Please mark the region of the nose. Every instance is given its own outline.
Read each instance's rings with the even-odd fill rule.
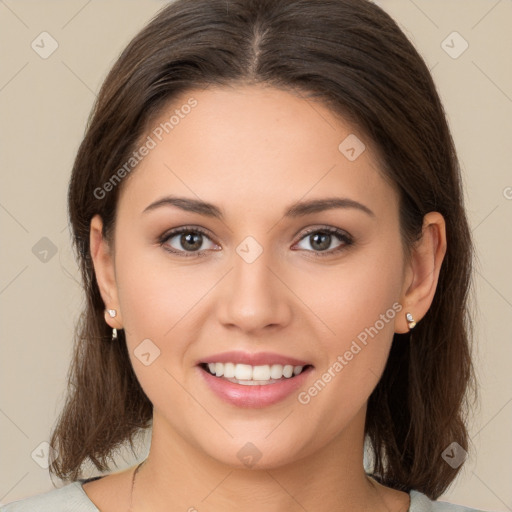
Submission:
[[[265,251],[254,261],[249,263],[237,254],[234,255],[232,269],[223,281],[222,288],[217,299],[217,310],[218,318],[223,326],[232,329],[237,328],[245,333],[257,334],[261,331],[278,330],[289,324],[292,316],[292,294],[283,281],[279,271],[279,264],[270,261],[270,251]]]

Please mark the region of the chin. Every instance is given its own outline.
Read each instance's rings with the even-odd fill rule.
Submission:
[[[207,454],[218,462],[237,469],[258,470],[267,470],[279,468],[295,462],[305,456],[304,449],[299,448],[299,440],[286,435],[285,439],[275,436],[275,439],[265,439],[266,434],[262,434],[258,437],[242,436],[234,439],[230,439],[228,443],[220,443],[213,447],[211,445],[202,448]]]

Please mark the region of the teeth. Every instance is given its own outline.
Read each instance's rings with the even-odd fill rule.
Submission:
[[[283,376],[287,378],[288,378],[292,377],[293,373],[294,367],[290,365],[287,365],[283,367]]]
[[[267,365],[263,366],[256,366],[252,368],[252,380],[269,380],[271,375],[270,367]]]
[[[232,363],[225,363],[224,365],[224,369],[223,376],[227,378],[234,378],[235,376],[235,365]]]
[[[252,380],[253,367],[249,365],[242,364],[238,364],[236,365],[235,366],[235,373],[234,377],[238,380]],[[226,363],[226,367],[228,364],[230,363]]]
[[[283,366],[281,365],[272,365],[269,369],[271,378],[273,379],[277,379],[282,378],[283,374]]]
[[[239,381],[246,381],[242,383],[248,385],[257,385],[262,382],[287,378],[298,375],[302,372],[304,366],[282,365],[278,364],[270,365],[253,366],[245,364],[236,364],[228,362],[229,363],[208,363],[208,368],[210,373],[219,377],[223,377],[234,382]]]

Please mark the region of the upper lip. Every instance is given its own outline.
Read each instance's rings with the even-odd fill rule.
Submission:
[[[230,351],[212,355],[198,361],[198,364],[207,363],[224,363],[245,364],[253,366],[278,364],[282,365],[305,366],[311,363],[288,356],[269,352],[264,352],[252,353],[240,351]]]

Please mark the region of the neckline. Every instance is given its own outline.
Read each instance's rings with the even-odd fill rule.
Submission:
[[[79,479],[73,483],[78,489],[85,499],[87,503],[87,505],[94,507],[94,511],[96,512],[100,512],[100,511],[96,505],[90,498],[83,487],[83,484],[93,481],[98,480],[102,478],[107,475],[92,477],[84,479]]]
[[[76,485],[87,501],[87,503],[93,506],[96,509],[94,510],[99,512],[99,510],[89,497],[83,488],[83,484],[103,478],[105,475],[101,476],[98,476],[85,479],[80,479],[73,483]],[[425,498],[428,499],[425,495],[418,491],[412,490],[408,492],[409,498],[409,506],[406,512],[413,512],[413,505],[414,507]]]

